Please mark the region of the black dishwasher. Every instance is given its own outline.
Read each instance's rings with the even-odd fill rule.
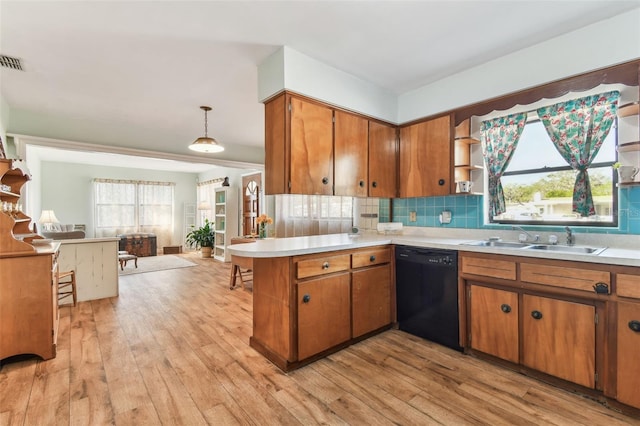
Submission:
[[[457,258],[457,251],[400,246],[396,246],[396,286],[397,310],[399,329],[409,333],[460,351],[459,338],[458,283]]]

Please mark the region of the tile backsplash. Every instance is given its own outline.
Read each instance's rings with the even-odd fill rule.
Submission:
[[[451,196],[425,197],[400,199],[375,199],[379,207],[377,220],[372,229],[376,229],[377,222],[389,222],[391,218],[395,222],[402,222],[404,226],[412,227],[440,227],[476,229],[498,229],[505,228],[505,225],[484,225],[484,197],[480,195],[453,195]],[[640,234],[640,186],[631,186],[619,188],[619,220],[618,227],[575,227],[576,232],[619,234]],[[443,211],[451,211],[451,222],[447,224],[440,224],[439,217]],[[551,231],[561,230],[564,228],[545,225],[541,225],[537,227]],[[527,224],[526,228],[537,228]],[[364,229],[371,229],[367,227],[359,226]],[[360,218],[354,217],[354,222]]]

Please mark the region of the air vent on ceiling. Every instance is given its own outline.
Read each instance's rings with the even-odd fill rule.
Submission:
[[[23,69],[20,59],[4,55],[0,55],[0,66],[12,69],[17,70],[23,71]]]

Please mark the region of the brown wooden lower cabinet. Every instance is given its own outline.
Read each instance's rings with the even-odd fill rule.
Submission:
[[[522,310],[523,336],[523,365],[534,369],[592,389],[595,387],[595,352],[596,348],[595,333],[595,306],[544,297],[533,296],[525,294],[523,298]]]
[[[640,303],[618,302],[617,333],[617,401],[639,408],[640,408]]]
[[[352,279],[351,289],[352,299],[352,336],[357,337],[385,326],[391,322],[390,314],[391,308],[391,267],[388,263],[387,265],[368,268],[352,272]]]
[[[375,247],[287,257],[253,259],[253,334],[250,340],[251,346],[285,371],[293,369],[324,355],[390,326],[394,320],[392,316],[395,287],[393,278],[392,251],[391,246],[373,246]]]
[[[610,402],[630,414],[637,415],[640,408],[640,269],[636,267],[502,255],[460,252],[460,285],[467,297],[459,301],[462,305],[463,340],[467,353],[486,354],[508,361],[502,364],[521,372],[551,380],[566,388],[579,391]],[[606,292],[595,292],[596,287],[606,286]],[[490,265],[498,265],[498,273]]]
[[[470,346],[474,349],[515,363],[519,363],[519,322],[518,293],[476,285],[470,285]]]
[[[326,349],[347,341],[351,338],[350,327],[350,273],[342,273],[323,278],[310,280],[298,284],[298,302],[297,306],[298,320],[298,359],[305,359]]]

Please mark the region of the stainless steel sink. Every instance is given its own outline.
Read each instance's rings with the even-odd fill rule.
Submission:
[[[576,246],[554,245],[530,245],[524,249],[531,250],[539,250],[560,252],[582,254],[598,255],[607,248],[605,247],[592,247]]]
[[[556,245],[538,244],[523,242],[516,242],[494,241],[481,240],[461,243],[461,245],[485,247],[508,248],[513,248],[527,250],[536,250],[552,252],[559,252],[577,254],[597,255],[604,251],[606,247],[569,246],[565,245]]]
[[[531,245],[530,243],[510,242],[496,241],[489,241],[484,240],[480,241],[476,241],[465,243],[461,243],[463,245],[490,247],[516,248],[523,248],[527,247]]]

